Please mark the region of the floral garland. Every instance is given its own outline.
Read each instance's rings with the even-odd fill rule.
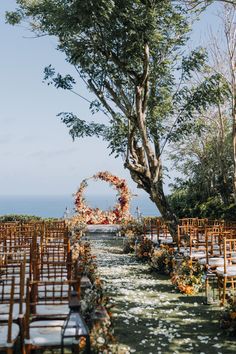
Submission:
[[[83,221],[87,224],[118,224],[122,222],[130,220],[129,203],[131,198],[131,194],[125,180],[113,175],[106,171],[107,172],[100,172],[89,178],[82,181],[78,190],[75,196],[75,205],[77,212],[74,218],[76,220],[77,218],[79,222]],[[112,210],[108,211],[102,211],[98,208],[94,209],[87,206],[85,200],[83,196],[84,192],[88,185],[88,179],[92,179],[98,180],[99,179],[103,181],[108,182],[111,186],[115,187],[118,193],[118,203],[114,206]]]

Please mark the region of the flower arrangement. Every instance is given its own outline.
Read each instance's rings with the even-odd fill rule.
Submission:
[[[95,260],[96,257],[91,254],[91,248],[89,242],[79,242],[76,248],[74,248],[74,252],[72,254],[72,259],[74,267],[75,278],[86,276],[90,279],[93,284],[96,278],[96,274],[97,266]]]
[[[149,239],[146,237],[142,237],[141,241],[137,244],[136,249],[136,257],[140,260],[146,261],[150,259],[153,249],[153,242]]]
[[[95,261],[96,257],[92,255],[91,250],[90,243],[79,241],[76,250],[73,255],[75,277],[81,277],[85,276],[89,278],[91,282],[91,286],[81,291],[81,312],[90,329],[91,346],[93,353],[109,353],[109,347],[114,341],[112,324],[111,323],[111,309],[112,305],[109,298],[105,294],[102,281],[97,272],[97,266]],[[86,341],[82,338],[80,342],[80,349],[82,352],[86,345]]]
[[[131,198],[131,194],[125,180],[113,175],[106,171],[104,172],[99,172],[90,178],[86,179],[82,181],[78,190],[75,196],[75,206],[78,213],[73,217],[74,223],[79,222],[84,222],[87,224],[118,224],[130,219],[129,207],[129,203]],[[88,185],[88,179],[94,178],[95,180],[99,179],[108,183],[117,190],[118,194],[118,201],[111,211],[103,211],[97,208],[91,208],[85,204],[86,202],[83,196],[84,192]]]
[[[222,314],[220,320],[220,327],[231,335],[234,336],[236,336],[236,299],[232,297],[228,297],[227,302],[228,302],[228,306],[227,307]]]
[[[135,249],[135,242],[143,233],[143,227],[142,223],[138,222],[137,221],[133,219],[122,226],[120,232],[121,236],[125,236],[126,237],[124,241],[123,250],[124,253],[133,253]]]
[[[121,236],[126,236],[130,237],[132,236],[134,237],[139,236],[143,234],[143,225],[142,223],[135,220],[136,219],[132,219],[127,222],[128,223],[123,224],[120,230]]]
[[[73,239],[71,239],[72,243],[75,238],[75,241],[80,239],[85,233],[86,228],[87,226],[83,219],[78,216],[79,215],[75,215],[69,218],[70,219],[65,220],[66,224],[71,232],[73,237]]]
[[[161,273],[168,274],[172,273],[175,263],[174,253],[174,249],[173,248],[168,246],[169,245],[160,245],[160,248],[156,249],[153,250],[149,263],[152,269]]]
[[[114,343],[115,341],[111,319],[111,316],[109,315],[109,311],[106,310],[111,306],[107,303],[103,305],[102,306],[102,301],[101,305],[97,306],[95,312],[94,310],[93,324],[90,335],[91,341],[91,345],[93,349],[93,353],[107,353],[107,354],[111,353],[110,349],[110,345]]]
[[[175,268],[172,274],[171,280],[174,285],[176,286],[179,291],[185,294],[189,295],[193,295],[198,293],[202,288],[204,283],[204,279],[205,273],[204,268],[198,261],[194,262],[190,259],[185,258],[178,267]]]

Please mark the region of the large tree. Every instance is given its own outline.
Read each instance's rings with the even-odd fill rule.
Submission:
[[[210,54],[210,59],[209,63],[211,68],[211,72],[216,72],[223,76],[228,84],[229,90],[228,105],[227,103],[228,111],[228,115],[231,119],[232,134],[231,135],[232,153],[232,157],[231,157],[234,169],[231,189],[233,189],[234,199],[236,202],[236,7],[229,3],[223,2],[225,3],[218,7],[218,16],[221,24],[216,33],[215,29],[210,31],[208,50]]]
[[[89,90],[94,93],[97,99],[90,105],[93,110],[102,109],[107,117],[107,124],[96,122],[87,122],[71,113],[65,113],[60,116],[67,125],[73,138],[96,135],[108,141],[111,151],[117,155],[123,155],[124,165],[130,172],[132,178],[138,186],[146,191],[170,226],[170,231],[174,235],[176,231],[177,219],[170,207],[163,191],[163,168],[161,157],[170,136],[178,134],[185,121],[194,119],[196,113],[202,112],[211,103],[215,103],[222,99],[227,87],[218,74],[209,77],[197,87],[190,86],[188,82],[193,72],[203,69],[206,55],[202,49],[195,50],[187,57],[184,53],[190,27],[191,14],[186,12],[186,8],[181,6],[181,1],[157,0],[17,0],[19,7],[16,12],[7,14],[8,23],[15,24],[24,19],[28,19],[32,29],[38,35],[46,34],[58,37],[58,49],[66,54],[67,59],[75,68],[79,76],[86,84]],[[71,90],[76,81],[69,75],[62,77],[50,65],[45,71],[45,77],[56,86]]]
[[[236,210],[233,197],[233,161],[232,157],[233,153],[232,138],[232,125],[229,112],[230,101],[224,105],[220,105],[215,109],[210,109],[202,116],[196,119],[189,132],[185,137],[181,137],[173,146],[171,156],[176,169],[181,173],[172,186],[172,193],[170,197],[171,203],[179,217],[197,217],[228,218],[234,219]]]
[[[234,198],[236,203],[236,6],[229,5],[225,5],[224,8],[223,22],[224,26],[224,32],[226,43],[226,55],[224,56],[228,70],[226,71],[225,76],[227,79],[230,87],[231,107],[232,127],[233,127],[232,131],[233,149],[234,171],[233,185],[234,189]]]
[[[183,0],[183,4],[184,2],[186,6],[191,9],[195,9],[197,8],[203,10],[207,7],[211,5],[213,3],[218,2],[230,5],[232,5],[236,6],[236,0]]]

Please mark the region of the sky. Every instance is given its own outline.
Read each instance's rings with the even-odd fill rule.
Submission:
[[[124,170],[122,160],[109,155],[109,151],[105,143],[95,138],[89,138],[72,141],[67,128],[56,115],[62,111],[76,113],[82,120],[91,117],[87,103],[81,99],[69,92],[56,89],[43,83],[43,68],[51,63],[60,73],[75,74],[72,67],[65,61],[64,55],[56,50],[56,40],[50,37],[32,38],[33,34],[22,26],[15,27],[5,24],[4,13],[15,8],[15,0],[0,0],[0,75],[1,79],[0,94],[0,195],[71,195],[78,187],[82,179],[92,176],[97,172],[107,170],[114,174],[126,179],[133,193],[143,194],[140,190],[137,192],[135,185],[132,181],[127,170]],[[194,34],[194,44],[200,41],[210,23],[215,25],[217,21],[210,10],[196,27]],[[93,186],[90,193],[108,193],[108,189],[104,185],[97,188]],[[82,84],[79,88],[79,93],[90,98],[85,88]],[[98,113],[97,119],[102,118],[102,113]],[[165,190],[169,191],[166,183]],[[172,179],[175,174],[171,173]]]

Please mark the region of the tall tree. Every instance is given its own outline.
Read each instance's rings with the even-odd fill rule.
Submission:
[[[202,49],[194,50],[188,57],[183,55],[190,28],[189,21],[190,14],[178,2],[167,0],[46,0],[17,0],[19,7],[17,11],[7,14],[7,21],[14,25],[24,19],[29,19],[32,30],[38,35],[47,34],[58,37],[58,49],[66,54],[67,60],[75,67],[78,74],[97,98],[90,106],[94,110],[102,108],[107,117],[107,124],[87,122],[71,113],[62,113],[61,118],[67,125],[73,138],[96,135],[108,141],[111,152],[124,157],[124,165],[130,172],[132,178],[138,186],[146,191],[161,213],[165,220],[169,222],[172,235],[176,233],[177,220],[163,192],[163,167],[161,159],[162,153],[172,133],[177,135],[176,126],[192,119],[211,104],[222,100],[227,88],[220,75],[216,74],[208,78],[197,87],[190,87],[188,81],[194,71],[200,71],[204,66],[206,55]],[[50,65],[45,71],[45,78],[57,87],[72,90],[76,80],[69,75],[61,76]]]
[[[228,110],[230,113],[232,124],[232,158],[234,169],[234,176],[232,180],[235,202],[236,200],[236,7],[229,4],[225,4],[220,7],[218,15],[221,22],[218,32],[214,34],[214,30],[210,32],[210,44],[209,46],[211,70],[218,73],[224,77],[228,84],[229,90],[229,101]]]
[[[171,156],[176,169],[181,173],[180,177],[176,178],[176,182],[172,186],[171,202],[175,208],[177,213],[181,217],[209,217],[222,218],[224,211],[229,210],[232,212],[233,200],[233,181],[232,137],[232,124],[229,112],[229,102],[224,105],[220,105],[214,109],[207,110],[204,115],[199,117],[192,126],[187,136],[181,138],[173,145]]]
[[[216,2],[220,2],[224,4],[228,4],[236,6],[236,0],[183,0],[183,2],[189,7],[187,8],[195,9],[197,8],[203,10],[208,6]]]
[[[227,53],[229,73],[229,83],[231,95],[231,111],[233,131],[232,137],[233,139],[233,148],[234,170],[234,175],[233,182],[235,203],[236,201],[236,7],[231,6],[229,5],[225,5],[224,20],[223,18],[224,24],[224,31],[226,40],[227,48]]]

